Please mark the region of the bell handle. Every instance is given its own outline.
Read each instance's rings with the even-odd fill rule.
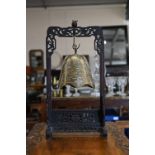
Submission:
[[[73,46],[73,48],[75,52],[76,55],[77,53],[78,48],[79,50],[80,44],[77,46],[75,43]]]

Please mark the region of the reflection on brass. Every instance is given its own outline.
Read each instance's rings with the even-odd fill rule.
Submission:
[[[61,88],[66,85],[70,85],[76,88],[79,88],[85,86],[94,87],[92,76],[90,70],[89,65],[85,56],[79,55],[75,53],[76,54],[66,56],[66,58],[64,60],[63,65],[60,76],[59,83],[59,87]]]
[[[63,97],[63,89],[60,89],[59,96],[59,97]]]

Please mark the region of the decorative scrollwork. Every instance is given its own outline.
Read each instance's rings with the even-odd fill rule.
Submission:
[[[52,123],[51,121],[54,131],[56,131],[71,132],[69,131],[76,132],[74,131],[82,132],[87,131],[87,132],[91,131],[95,131],[100,129],[99,111],[100,110],[52,110]]]
[[[94,44],[94,48],[98,53],[99,55],[102,51],[104,54],[104,43],[102,35],[96,35],[95,37]]]
[[[103,40],[102,31],[100,27],[95,27],[95,26],[93,27],[75,27],[77,28],[69,27],[65,28],[57,27],[49,27],[48,31],[47,42],[47,50],[49,53],[53,53],[53,52],[56,48],[56,41],[55,36],[62,37],[73,37],[75,34],[75,37],[88,37],[95,36],[94,44],[94,48],[98,53],[103,52],[104,48]]]
[[[47,37],[46,41],[47,43],[47,52],[51,54],[53,54],[53,53],[56,48],[56,40],[54,36],[55,35],[49,34]]]

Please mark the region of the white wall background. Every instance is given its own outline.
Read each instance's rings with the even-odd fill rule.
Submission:
[[[61,26],[66,27],[71,26],[71,23],[73,19],[79,20],[78,21],[78,25],[81,26],[90,26],[97,25],[95,26],[116,25],[127,25],[127,21],[125,21],[125,5],[100,5],[96,6],[83,6],[61,7],[51,7],[46,9],[42,8],[27,8],[26,11],[27,15],[26,16],[26,30],[27,28],[26,35],[27,35],[26,40],[26,65],[29,65],[29,50],[34,49],[42,49],[44,52],[44,68],[46,68],[46,53],[45,49],[46,45],[46,32],[48,27],[51,26]],[[72,38],[65,39],[61,38],[57,38],[58,43],[57,48],[55,53],[52,58],[55,68],[59,63],[59,59],[63,55],[67,54],[71,54],[73,53],[72,46]],[[91,68],[93,68],[93,61],[92,57],[96,54],[95,53],[93,49],[93,39],[92,37],[90,38],[77,38],[77,43],[80,43],[79,54],[89,54],[90,56]]]

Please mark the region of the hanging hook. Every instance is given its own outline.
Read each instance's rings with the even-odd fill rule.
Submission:
[[[73,43],[72,47],[74,50],[76,55],[78,49],[80,46],[80,44],[77,46],[75,42],[75,29],[77,26],[77,21],[79,20],[72,20],[73,34]]]
[[[76,55],[77,53],[78,48],[79,50],[80,44],[77,46],[75,42],[75,36],[73,39],[73,43],[72,47],[75,52]]]

